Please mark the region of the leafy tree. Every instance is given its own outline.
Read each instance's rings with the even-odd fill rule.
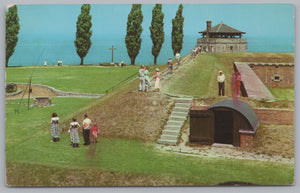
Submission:
[[[81,59],[81,61],[80,65],[83,65],[83,62],[84,58],[87,54],[92,44],[90,39],[92,35],[92,31],[90,30],[92,26],[91,20],[92,18],[92,16],[88,14],[90,14],[90,10],[91,6],[90,4],[83,4],[81,8],[81,12],[78,18],[76,26],[77,28],[76,36],[76,40],[74,42],[77,49],[77,53]]]
[[[11,7],[10,7],[6,13],[6,67],[8,67],[8,62],[10,58],[13,54],[18,41],[18,35],[20,28],[19,19],[17,11],[17,6],[15,5]]]
[[[178,52],[180,53],[181,49],[182,49],[183,39],[184,34],[183,33],[183,28],[184,18],[182,15],[183,8],[182,4],[180,4],[178,9],[176,13],[176,15],[174,19],[172,19],[172,47],[174,55]]]
[[[130,12],[128,16],[127,27],[127,33],[125,39],[125,41],[127,49],[128,54],[131,60],[131,64],[133,65],[135,64],[135,60],[140,50],[142,40],[140,37],[143,30],[142,26],[141,25],[143,20],[143,16],[141,8],[141,4],[133,4]]]
[[[164,18],[164,14],[162,11],[162,5],[160,4],[156,4],[152,11],[152,20],[150,28],[151,35],[150,36],[152,40],[153,44],[152,49],[152,54],[154,57],[154,64],[157,64],[157,58],[159,54],[163,44],[164,40],[164,24],[163,20]]]

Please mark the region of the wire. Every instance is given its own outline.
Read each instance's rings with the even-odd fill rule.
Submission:
[[[17,109],[15,109],[15,114],[19,113],[19,109],[22,103],[22,101],[27,90],[28,86],[29,86],[28,96],[30,96],[31,88],[31,82],[32,76],[34,72],[36,69],[38,63],[45,50],[45,47],[40,54],[37,60],[35,66],[34,64],[34,68],[30,76],[29,81],[26,85],[26,87],[22,96],[18,105]],[[29,109],[29,102],[28,104],[28,111]],[[29,98],[28,99],[29,101]]]

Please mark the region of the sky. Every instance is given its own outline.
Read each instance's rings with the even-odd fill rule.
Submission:
[[[294,6],[291,4],[183,4],[184,28],[184,35],[198,36],[198,32],[206,29],[206,20],[212,20],[212,27],[222,22],[241,31],[246,32],[245,37],[283,37],[294,38]],[[41,36],[68,36],[74,38],[76,31],[76,24],[77,18],[80,13],[81,4],[67,4],[63,5],[18,5],[18,12],[20,19],[20,36],[32,35]],[[93,38],[102,37],[108,38],[114,35],[126,36],[126,26],[127,18],[131,8],[131,4],[92,4],[91,8],[92,22]],[[175,16],[178,8],[178,4],[163,4],[163,11],[165,15],[164,21],[165,25],[164,28],[166,36],[171,35],[172,25],[172,20]],[[142,4],[142,10],[144,18],[142,25],[144,29],[142,35],[150,36],[149,27],[151,24],[153,4]]]

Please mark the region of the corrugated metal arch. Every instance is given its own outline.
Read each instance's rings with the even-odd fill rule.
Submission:
[[[216,108],[228,108],[234,110],[238,112],[246,118],[254,131],[256,131],[259,126],[259,120],[256,114],[252,108],[251,107],[251,106],[246,103],[242,102],[243,101],[229,99],[225,99],[217,102],[208,108],[211,110],[215,109]]]

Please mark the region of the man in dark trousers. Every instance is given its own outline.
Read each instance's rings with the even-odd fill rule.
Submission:
[[[87,114],[84,115],[85,118],[83,122],[83,133],[84,141],[84,145],[90,145],[90,131],[92,124],[90,119],[89,119]]]
[[[225,75],[221,72],[223,71],[219,71],[219,76],[217,77],[218,83],[219,92],[218,95],[220,96],[224,96],[225,94]]]

